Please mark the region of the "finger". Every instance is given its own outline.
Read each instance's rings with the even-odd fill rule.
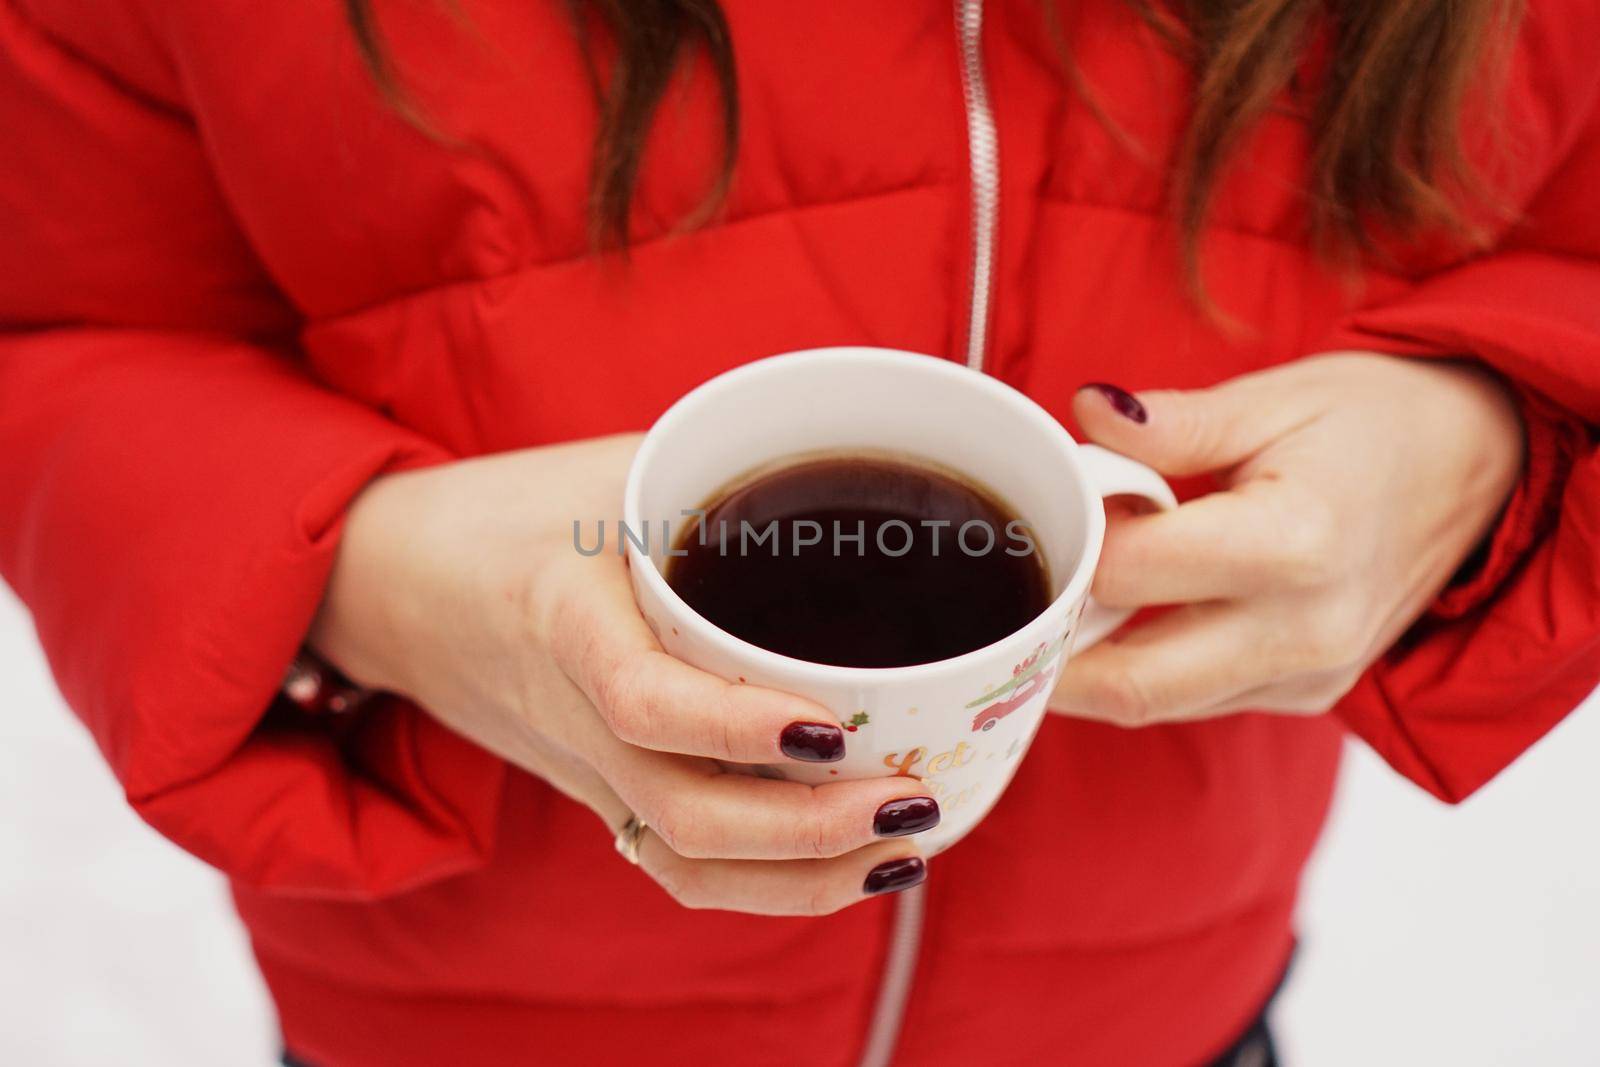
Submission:
[[[1303,395],[1287,389],[1278,377],[1250,374],[1204,390],[1146,390],[1135,395],[1113,386],[1098,383],[1081,388],[1073,400],[1073,412],[1086,435],[1094,442],[1145,463],[1168,476],[1185,476],[1225,469],[1244,461],[1312,416],[1313,411]]]
[[[1247,607],[1229,604],[1205,604],[1178,609],[1113,640],[1105,641],[1067,662],[1049,705],[1054,712],[1132,727],[1199,717],[1209,708],[1229,698],[1275,680],[1280,673],[1293,673],[1295,665],[1284,662],[1279,644]]]
[[[1201,496],[1170,511],[1117,519],[1110,523],[1092,589],[1097,600],[1113,608],[1248,597],[1270,591],[1310,589],[1331,579],[1341,560],[1337,532],[1324,501],[1286,481],[1248,481],[1233,489]]]
[[[772,862],[744,860],[689,859],[679,855],[648,832],[641,842],[640,866],[678,902],[693,909],[717,909],[778,916],[809,916],[829,914],[873,896],[904,890],[926,879],[926,863],[909,842],[883,842],[837,858]]]
[[[873,896],[904,890],[925,880],[927,869],[913,838],[878,841],[836,857],[784,861],[691,858],[674,851],[653,827],[645,829],[638,852],[640,867],[685,907],[739,911],[767,915],[824,915]],[[633,813],[619,795],[603,784],[583,798],[613,833],[619,831]]]
[[[637,609],[622,567],[585,567],[585,580],[550,592],[560,600],[551,629],[551,651],[563,669],[593,703],[616,736],[633,745],[739,763],[832,762],[844,756],[844,733],[833,713],[821,705],[790,694],[724,680],[674,659],[662,650]]]
[[[920,780],[899,776],[827,783],[819,786],[727,772],[707,761],[621,746],[598,766],[613,791],[677,853],[690,858],[785,860],[835,857],[889,837],[903,837],[930,829],[940,821],[939,807]]]
[[[905,836],[876,841],[836,857],[782,861],[690,858],[676,853],[652,827],[644,832],[639,847],[639,865],[681,903],[694,908],[715,908],[771,915],[813,915],[830,913],[868,897],[907,889],[925,879],[926,871],[914,838]],[[551,783],[594,811],[610,833],[617,834],[635,813],[626,801],[588,766],[561,760]],[[643,752],[654,760],[679,760],[683,758]],[[553,769],[542,765],[541,774]]]

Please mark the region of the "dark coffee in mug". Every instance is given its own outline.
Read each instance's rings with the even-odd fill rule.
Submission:
[[[879,668],[926,664],[981,648],[1018,630],[1044,610],[1051,600],[1047,567],[1024,520],[982,487],[932,467],[889,456],[849,455],[806,459],[745,478],[707,504],[678,537],[664,574],[669,584],[693,610],[726,632],[770,651],[819,664]]]

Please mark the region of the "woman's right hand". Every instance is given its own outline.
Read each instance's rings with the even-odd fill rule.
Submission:
[[[626,568],[612,537],[599,555],[585,557],[574,547],[573,520],[589,534],[601,518],[614,533],[625,476],[640,437],[628,435],[506,453],[382,478],[363,491],[350,510],[325,600],[310,634],[311,645],[358,683],[408,697],[451,728],[594,810],[612,834],[634,813],[648,825],[639,853],[643,869],[684,906],[784,915],[832,913],[873,893],[915,885],[925,874],[913,840],[895,835],[931,827],[938,807],[916,778],[892,777],[811,785],[726,772],[717,761],[778,764],[839,758],[845,735],[830,710],[797,696],[723,681],[663,653],[635,605]]]

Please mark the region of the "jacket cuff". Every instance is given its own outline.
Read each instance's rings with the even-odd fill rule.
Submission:
[[[395,893],[487,862],[506,765],[410,705],[392,699],[352,716],[285,714],[279,690],[324,594],[350,504],[375,478],[452,459],[434,442],[311,380],[286,354],[231,339],[188,332],[81,328],[0,337],[0,394],[17,400],[0,406],[0,569],[33,613],[35,627],[65,698],[92,733],[135,810],[165,836],[242,884],[277,893],[360,899]]]
[[[452,456],[417,436],[364,414],[340,431],[354,450],[341,459],[321,454],[325,472],[301,487],[293,512],[298,544],[286,551],[254,549],[239,582],[230,618],[210,618],[204,638],[191,646],[184,665],[209,680],[228,676],[232,684],[212,691],[215,730],[237,715],[246,731],[233,751],[198,774],[176,777],[168,765],[151,774],[158,755],[148,741],[123,768],[128,801],[148,823],[243,886],[285,895],[357,900],[386,897],[481,867],[491,855],[507,766],[499,758],[449,730],[421,709],[391,694],[375,694],[351,715],[309,715],[282,692],[282,679],[321,601],[349,507],[361,490],[381,476],[447,463]],[[202,764],[198,750],[170,756],[172,763]]]
[[[1559,519],[1561,497],[1575,460],[1583,448],[1588,433],[1583,422],[1531,390],[1509,382],[1522,419],[1526,444],[1523,476],[1511,494],[1495,526],[1431,605],[1429,614],[1442,620],[1462,617],[1490,599],[1516,571],[1539,541],[1553,529]]]

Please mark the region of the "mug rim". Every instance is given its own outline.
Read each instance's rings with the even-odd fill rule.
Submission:
[[[644,475],[665,439],[692,414],[693,407],[743,384],[748,379],[772,372],[774,363],[872,363],[901,366],[910,372],[956,378],[1014,409],[1052,439],[1075,480],[1087,521],[1083,549],[1060,594],[1025,624],[990,643],[952,657],[923,663],[890,667],[861,667],[824,664],[773,652],[722,629],[696,611],[671,587],[655,560],[631,539],[624,539],[627,560],[637,580],[643,580],[667,609],[705,641],[730,647],[732,652],[772,674],[821,673],[835,683],[881,684],[914,675],[923,680],[930,674],[957,673],[978,663],[1025,634],[1066,613],[1085,597],[1102,548],[1106,522],[1102,497],[1090,483],[1078,454],[1079,444],[1056,418],[1026,394],[990,375],[940,357],[875,346],[827,346],[772,355],[734,367],[703,382],[674,402],[652,425],[632,460],[624,489],[623,520],[633,528],[639,527]]]

